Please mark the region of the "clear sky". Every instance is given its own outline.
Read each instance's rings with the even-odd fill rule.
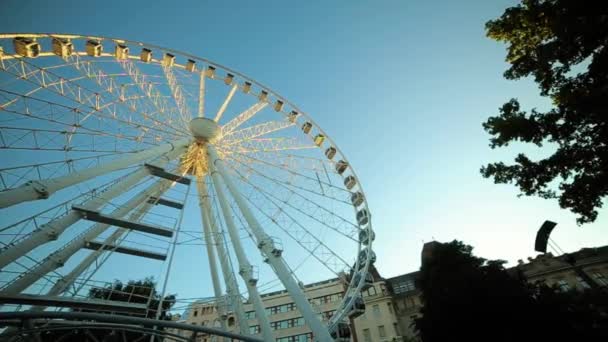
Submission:
[[[532,198],[518,198],[515,187],[495,184],[479,175],[479,168],[484,163],[511,158],[522,149],[540,157],[549,151],[514,145],[506,150],[491,150],[481,123],[511,97],[519,98],[524,108],[546,108],[547,101],[538,97],[538,90],[531,80],[509,81],[503,79],[505,47],[484,37],[484,23],[500,14],[515,1],[291,1],[62,1],[3,0],[0,6],[0,32],[36,32],[77,33],[129,39],[165,46],[204,57],[233,68],[271,87],[309,113],[332,137],[348,157],[363,183],[373,216],[377,237],[375,247],[380,273],[386,277],[417,270],[423,241],[459,239],[475,246],[477,254],[512,261],[534,255],[533,244],[536,230],[546,218],[559,223],[552,238],[565,250],[608,244],[608,211],[603,209],[596,223],[578,228],[573,214],[559,208],[556,202]],[[196,290],[175,285],[174,290],[195,294]]]

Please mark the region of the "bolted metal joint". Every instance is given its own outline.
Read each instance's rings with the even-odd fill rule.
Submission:
[[[42,183],[38,181],[32,180],[25,183],[25,186],[29,186],[30,187],[38,194],[38,198],[41,199],[47,199],[50,195],[50,193],[47,187]]]
[[[53,261],[53,262],[57,267],[61,267],[64,266],[65,262],[64,258],[61,257],[56,254],[58,253],[54,253],[49,256],[49,259]]]

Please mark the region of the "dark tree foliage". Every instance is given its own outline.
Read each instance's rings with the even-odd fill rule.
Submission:
[[[454,241],[450,243],[438,245],[430,258],[423,263],[417,285],[422,291],[423,306],[420,318],[416,319],[414,325],[423,342],[449,341],[603,341],[608,339],[608,295],[600,290],[592,290],[582,293],[577,292],[563,293],[554,288],[539,284],[528,284],[515,274],[509,273],[504,267],[504,261],[496,260],[487,260],[473,255],[471,246],[466,245],[459,241]]]
[[[147,312],[145,317],[155,319],[156,317],[161,296],[156,289],[156,282],[151,278],[146,278],[142,280],[131,280],[126,283],[116,280],[115,279],[114,283],[102,288],[91,288],[88,294],[88,298],[116,301],[128,303],[142,304],[146,304]],[[60,330],[41,334],[41,341],[55,341],[60,339],[65,342],[80,341],[149,341],[150,337],[141,333],[135,332],[129,332],[113,331],[109,329],[78,329],[71,331]],[[169,311],[175,303],[175,294],[164,296],[161,310],[160,319],[166,320],[170,319]],[[114,315],[141,316],[141,315],[122,313],[110,313]],[[78,309],[79,312],[97,312],[93,310]],[[156,337],[155,341],[161,341],[162,339]],[[98,312],[107,314],[109,312]]]
[[[608,48],[608,1],[552,0],[523,0],[521,4],[507,9],[501,17],[486,23],[487,36],[508,45],[508,53],[506,59],[511,65],[504,75],[508,79],[514,80],[530,76],[538,83],[542,95],[550,98],[555,107],[546,112],[522,110],[517,100],[512,99],[501,107],[498,116],[491,117],[482,125],[491,136],[491,148],[506,146],[514,140],[539,145],[548,144],[555,148],[555,152],[544,159],[534,160],[523,154],[519,154],[511,165],[500,162],[489,164],[481,168],[483,177],[493,178],[495,183],[514,183],[526,196],[535,195],[543,198],[558,199],[560,206],[578,214],[577,223],[582,224],[592,222],[597,218],[597,209],[602,207],[602,201],[608,194]]]

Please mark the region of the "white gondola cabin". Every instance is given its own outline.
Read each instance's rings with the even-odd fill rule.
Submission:
[[[120,60],[124,60],[128,58],[129,54],[129,49],[126,45],[118,44],[117,44],[115,48],[115,57]]]
[[[340,175],[344,173],[348,167],[348,163],[346,161],[342,160],[341,160],[337,162],[335,167],[336,171]]]
[[[355,177],[351,175],[348,175],[344,180],[344,184],[346,187],[346,188],[350,190],[351,189],[355,186],[357,182]]]
[[[278,100],[275,102],[274,109],[276,112],[280,112],[282,110],[284,103],[283,101],[279,100]]]
[[[227,85],[231,85],[234,79],[234,75],[230,73],[227,73],[227,74],[224,79],[224,83]]]
[[[216,68],[213,66],[208,66],[207,70],[206,71],[206,75],[207,77],[212,78],[214,77]]]
[[[173,67],[173,66],[175,62],[175,57],[174,55],[166,52],[163,58],[163,65],[167,66],[168,67]]]
[[[315,145],[320,147],[323,143],[325,139],[325,136],[322,134],[317,134],[314,139],[314,141]]]
[[[335,156],[337,152],[336,148],[332,147],[330,147],[325,150],[325,156],[329,159],[331,160]]]
[[[54,54],[63,58],[66,58],[72,55],[73,51],[73,46],[72,42],[68,39],[64,38],[60,38],[54,37],[52,40],[52,49]]]
[[[266,101],[268,96],[268,92],[266,90],[262,90],[260,94],[259,95],[259,101],[262,102]]]
[[[364,197],[363,193],[359,192],[356,192],[351,195],[351,203],[356,207],[360,206],[364,201]]]
[[[295,111],[291,111],[292,112],[288,115],[288,119],[291,123],[295,123],[299,114]]]
[[[369,243],[374,241],[375,239],[375,232],[372,230],[368,229],[364,229],[359,232],[359,241],[364,245],[369,245]],[[370,232],[371,230],[371,234]]]
[[[364,208],[357,212],[356,216],[358,224],[361,226],[362,226],[366,225],[369,221],[369,215],[368,211]]]
[[[365,313],[365,303],[363,299],[359,295],[354,301],[351,311],[348,313],[348,317],[352,319],[353,319],[360,316],[364,313]]]
[[[192,60],[193,59],[188,59],[186,65],[185,64],[185,69],[190,72],[194,72],[196,69],[196,61]]]
[[[248,81],[245,81],[242,89],[244,93],[249,93],[251,91],[252,83]]]
[[[36,40],[28,38],[22,37],[16,37],[13,41],[14,51],[19,55],[32,58],[38,57],[41,51],[40,44]]]
[[[312,123],[308,122],[305,122],[302,126],[302,131],[307,134],[311,131],[312,127]]]
[[[85,47],[87,55],[88,55],[92,57],[100,57],[103,50],[103,47],[99,41],[92,40],[88,40],[86,43],[86,47]]]
[[[142,48],[142,50],[140,54],[140,59],[142,62],[149,63],[152,59],[152,52],[151,50],[146,48]]]

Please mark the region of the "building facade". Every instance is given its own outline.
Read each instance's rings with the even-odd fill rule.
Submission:
[[[366,307],[365,313],[350,319],[352,342],[418,341],[413,326],[414,320],[419,317],[422,306],[421,292],[416,287],[417,271],[386,279],[382,278],[374,268],[371,272],[375,281],[361,293]],[[543,282],[551,286],[556,285],[563,291],[593,287],[608,287],[608,246],[597,248],[585,248],[576,252],[555,257],[550,253],[539,255],[534,258],[528,258],[527,264],[521,259],[515,267],[509,270],[512,274],[523,277],[530,282]],[[262,298],[276,342],[304,342],[313,341],[312,334],[288,293],[284,290],[263,294]],[[304,291],[323,320],[328,321],[334,313],[344,294],[346,286],[343,279],[336,278],[303,286]],[[212,301],[193,303],[184,315],[176,319],[191,324],[220,327],[218,309]],[[246,302],[244,306],[251,334],[259,334],[260,327],[252,304]],[[226,322],[228,330],[234,332],[239,331],[235,315],[229,311]],[[422,262],[432,256],[433,247],[437,246],[438,242],[426,243],[422,253]],[[195,341],[206,342],[212,341],[209,335],[196,336]]]

